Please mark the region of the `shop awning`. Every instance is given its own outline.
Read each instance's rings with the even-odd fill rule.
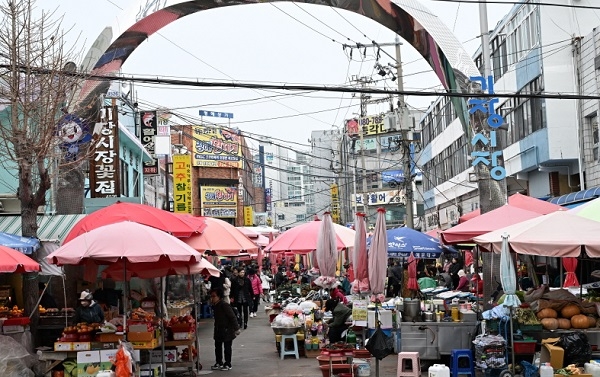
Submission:
[[[62,241],[74,225],[87,215],[83,214],[77,215],[46,215],[38,216],[38,238],[42,241]],[[17,235],[21,235],[21,216],[0,216],[0,232],[10,233]]]
[[[549,202],[563,206],[570,205],[576,203],[582,203],[600,197],[600,187],[596,187],[585,190],[567,194],[549,199]],[[568,208],[573,208],[572,206]]]

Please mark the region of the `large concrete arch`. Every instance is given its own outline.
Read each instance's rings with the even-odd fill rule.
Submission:
[[[429,64],[436,74],[447,91],[452,92],[462,92],[466,90],[469,76],[480,76],[477,67],[450,30],[439,18],[421,4],[419,0],[303,0],[307,4],[314,4],[334,7],[355,12],[375,21],[395,32],[418,51]],[[191,14],[218,7],[259,3],[255,1],[225,0],[139,0],[136,5],[123,13],[113,27],[114,36],[112,42],[95,63],[92,74],[113,74],[117,72],[134,50],[151,35],[167,25]],[[100,94],[105,93],[109,86],[108,82],[90,80],[85,83],[79,95],[79,109],[88,108]],[[462,122],[465,132],[469,133],[465,99],[454,98],[453,103]],[[123,32],[119,30],[124,24],[126,28]]]

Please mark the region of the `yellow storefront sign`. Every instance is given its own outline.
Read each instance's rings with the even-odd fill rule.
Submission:
[[[192,214],[192,195],[191,172],[191,155],[173,155],[173,184],[174,212],[177,213],[185,213]]]
[[[254,224],[253,208],[250,206],[244,206],[244,225],[247,226],[253,226]]]
[[[193,133],[194,140],[193,149],[193,166],[212,167],[226,167],[242,169],[244,167],[242,155],[241,142],[241,137],[238,131],[222,127],[202,126],[193,126]]]

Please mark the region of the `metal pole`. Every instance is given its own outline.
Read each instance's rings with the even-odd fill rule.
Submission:
[[[364,211],[366,215],[366,221],[367,233],[368,231],[369,222],[368,203],[367,180],[366,175],[366,166],[364,150],[364,132],[362,124],[361,124],[359,129],[360,145],[361,168],[362,174],[362,183],[363,203]],[[366,106],[367,106],[365,94],[361,94],[360,99],[361,103],[361,107],[360,114],[361,118],[365,117],[367,112]],[[362,87],[364,87],[364,81],[361,81]]]
[[[483,73],[486,78],[491,75],[490,48],[490,40],[488,22],[487,9],[487,5],[486,0],[479,1],[479,13],[480,29],[482,41],[482,55],[484,72]]]

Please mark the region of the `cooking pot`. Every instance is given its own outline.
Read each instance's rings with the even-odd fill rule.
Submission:
[[[411,300],[404,300],[403,305],[404,310],[403,317],[404,320],[409,322],[414,321],[419,321],[421,311],[420,300],[416,299]]]
[[[428,322],[434,322],[435,320],[435,313],[433,312],[426,311],[422,313],[422,317],[423,321]]]

